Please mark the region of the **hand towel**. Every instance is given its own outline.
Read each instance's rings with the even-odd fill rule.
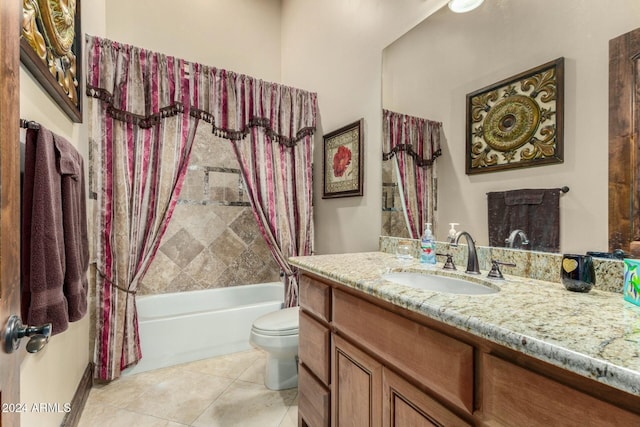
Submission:
[[[520,229],[524,231],[530,242],[527,248],[535,251],[559,252],[560,247],[559,240],[559,219],[560,215],[559,202],[559,196],[562,191],[558,188],[551,189],[523,189],[499,192],[487,192],[488,202],[489,245],[496,247],[505,247],[505,241],[513,230]]]

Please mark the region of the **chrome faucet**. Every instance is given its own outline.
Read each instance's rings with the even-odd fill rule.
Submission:
[[[468,232],[464,231],[461,231],[456,234],[452,244],[450,245],[457,248],[459,240],[463,235],[467,237],[466,238],[468,247],[468,260],[467,264],[466,273],[471,274],[480,274],[480,272],[476,249],[474,240]]]
[[[521,244],[521,246],[528,245],[529,241],[526,235],[523,230],[519,229],[516,229],[511,232],[510,236],[506,239],[505,238],[505,243],[507,247],[512,248],[514,247],[515,241],[518,236],[520,236]]]

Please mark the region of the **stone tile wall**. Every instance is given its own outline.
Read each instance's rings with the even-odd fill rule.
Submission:
[[[212,134],[210,125],[201,122],[194,144],[188,170],[179,200],[158,252],[147,273],[139,285],[138,294],[154,294],[252,284],[279,280],[280,271],[260,233],[242,184],[239,166],[229,141],[219,138]]]

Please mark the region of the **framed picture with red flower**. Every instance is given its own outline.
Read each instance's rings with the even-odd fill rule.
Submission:
[[[363,196],[363,119],[324,135],[323,140],[323,199],[354,196]]]

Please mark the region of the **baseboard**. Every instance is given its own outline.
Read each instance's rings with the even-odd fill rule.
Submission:
[[[81,416],[93,383],[93,371],[94,365],[90,362],[87,366],[71,402],[71,410],[65,416],[61,424],[61,427],[76,427],[78,424]]]

